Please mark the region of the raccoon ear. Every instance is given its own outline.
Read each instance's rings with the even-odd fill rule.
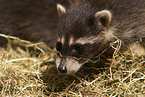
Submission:
[[[95,18],[100,20],[102,25],[108,29],[110,25],[112,19],[112,15],[110,11],[106,10],[101,11],[95,13]]]
[[[65,6],[64,8],[61,4],[57,4],[57,9],[59,17],[60,16],[65,13],[66,13],[66,11]]]

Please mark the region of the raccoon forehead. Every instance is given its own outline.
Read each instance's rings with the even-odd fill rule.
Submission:
[[[89,36],[91,37],[83,36],[85,37],[81,37],[77,39],[73,37],[69,37],[69,39],[67,39],[68,41],[67,40],[69,46],[73,45],[74,44],[78,44],[82,45],[87,44],[93,44],[97,41],[101,41],[103,38],[102,36],[102,38],[98,36]],[[63,44],[66,42],[66,38],[63,36],[57,40]]]
[[[85,37],[87,36],[79,38],[74,42],[77,44],[82,44],[80,45],[89,44],[93,44],[99,39],[101,38],[95,36]]]
[[[75,43],[74,38],[72,37],[70,37],[69,44],[69,46]]]
[[[63,36],[59,37],[59,35],[57,38],[57,42],[61,42],[63,45],[65,41],[65,37]]]
[[[97,42],[106,41],[111,41],[109,40],[113,39],[113,35],[114,33],[113,29],[109,28],[111,29],[108,29],[108,31],[101,31],[100,34],[99,34],[95,36],[87,36],[81,37],[75,40],[75,43],[82,44],[82,45],[87,44],[93,44]]]
[[[78,44],[82,45],[87,44],[93,44],[97,42],[106,41],[110,41],[113,37],[113,30],[109,30],[106,32],[100,32],[100,34],[96,36],[84,36],[77,38],[74,36],[69,36],[69,38],[68,40],[68,36],[61,36],[63,37],[59,38],[59,40],[63,45],[66,41],[67,38],[67,42],[69,46],[70,46],[74,44]]]
[[[67,44],[68,42],[70,46],[71,45],[74,43],[74,38],[72,37],[68,37],[70,38],[68,39],[65,38],[69,38],[66,36],[62,36],[57,38],[57,42],[60,42],[64,45],[66,41],[67,40]]]
[[[79,39],[72,40],[73,38],[71,40],[70,45],[73,44],[78,44],[82,45],[89,44],[93,44],[97,42],[101,41],[105,38],[101,36],[103,35],[99,35],[97,36],[86,36],[78,38]]]

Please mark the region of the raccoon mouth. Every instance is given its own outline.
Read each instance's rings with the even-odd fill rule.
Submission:
[[[68,57],[67,59],[67,57],[65,58],[58,57],[56,60],[56,64],[58,72],[65,74],[75,74],[80,68],[83,64],[84,63],[81,63],[76,59]]]

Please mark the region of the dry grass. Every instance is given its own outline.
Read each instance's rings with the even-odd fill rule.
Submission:
[[[44,50],[44,49],[40,47],[41,43],[33,44],[28,41],[20,40],[19,38],[3,35],[1,34],[0,36],[3,37],[7,38],[9,41],[7,48],[0,48],[0,92],[2,97],[11,96],[42,96],[59,97],[63,96],[76,97],[86,97],[84,96],[94,97],[103,96],[101,97],[116,96],[130,96],[132,97],[137,96],[144,97],[145,95],[145,61],[144,57],[135,55],[136,54],[131,53],[119,54],[115,52],[109,69],[99,74],[95,75],[95,79],[90,82],[76,76],[72,75],[71,76],[58,74],[56,71],[55,65],[53,64],[54,60],[53,58],[55,53],[52,53],[52,51],[47,50]],[[24,46],[21,46],[11,47],[11,39],[16,40],[24,44]],[[30,46],[33,50],[29,50]]]

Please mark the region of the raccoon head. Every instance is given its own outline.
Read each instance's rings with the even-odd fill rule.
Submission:
[[[110,40],[111,42],[113,38],[112,36],[113,32],[114,31],[110,30],[110,25],[112,17],[112,15],[110,11],[106,10],[96,11],[97,10],[90,5],[86,5],[78,7],[73,9],[67,10],[62,5],[58,4],[57,7],[58,12],[60,19],[58,27],[58,37],[56,45],[56,49],[58,52],[58,56],[56,59],[56,63],[58,71],[62,73],[72,74],[76,73],[85,62],[89,59],[95,56],[100,54],[102,52],[110,45]]]

